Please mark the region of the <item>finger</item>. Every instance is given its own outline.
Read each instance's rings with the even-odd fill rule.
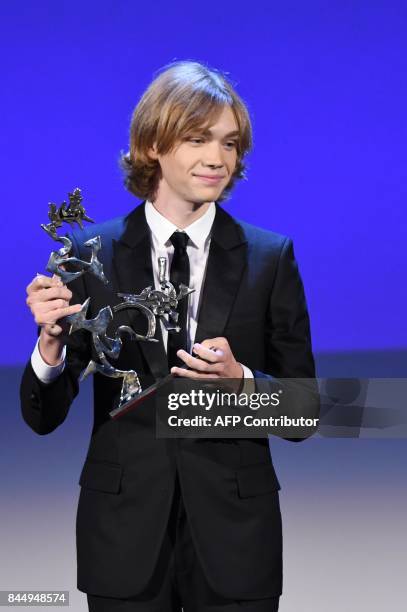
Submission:
[[[44,276],[46,275],[37,274],[32,280],[26,288],[27,293],[38,290],[44,288],[53,286],[54,284],[52,280],[52,277]]]
[[[177,353],[177,356],[183,360],[187,366],[197,371],[202,372],[215,372],[217,368],[217,364],[211,364],[204,360],[195,358],[184,350],[180,349]]]
[[[224,355],[223,351],[219,349],[214,350],[206,347],[199,343],[195,343],[193,347],[193,352],[199,356],[200,358],[205,360],[211,363],[215,363],[221,361]]]
[[[220,378],[216,374],[212,373],[209,374],[192,370],[188,370],[184,368],[181,368],[174,366],[171,369],[171,374],[174,374],[176,376],[192,379],[209,379]]]
[[[71,314],[73,314],[80,311],[82,305],[76,304],[71,306],[60,308],[50,311],[39,313],[35,318],[36,323],[39,325],[44,325],[48,324],[51,325],[56,323],[60,319]]]
[[[62,308],[68,307],[69,303],[65,300],[61,299],[55,299],[43,302],[37,304],[37,308],[43,313],[48,313],[53,312]]]
[[[64,285],[59,275],[55,274],[52,276],[52,281],[53,279],[54,283],[60,286]]]
[[[45,297],[50,299],[59,298],[66,299],[69,301],[72,297],[72,292],[64,285],[60,286],[56,286],[45,289],[39,292]]]
[[[45,302],[54,299],[58,298],[63,299],[69,302],[72,297],[72,293],[66,286],[58,287],[54,286],[43,289],[40,289],[29,294],[26,300],[26,302],[28,305],[40,302]]]
[[[206,348],[209,348],[225,350],[228,346],[228,342],[226,338],[222,337],[214,337],[216,338],[211,338],[203,340],[200,344]]]
[[[54,336],[58,336],[63,332],[63,328],[57,324],[55,323],[50,325],[48,324],[44,325],[44,328],[48,335]]]

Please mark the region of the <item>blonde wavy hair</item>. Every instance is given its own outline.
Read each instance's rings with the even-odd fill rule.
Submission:
[[[124,172],[124,183],[127,189],[141,199],[154,200],[161,174],[159,162],[149,156],[149,151],[155,143],[159,154],[163,155],[171,151],[173,147],[192,131],[206,129],[215,123],[225,105],[229,105],[234,114],[239,130],[236,167],[231,179],[219,198],[218,202],[227,199],[237,179],[246,178],[243,160],[252,147],[252,129],[248,109],[224,74],[195,61],[178,61],[165,66],[148,87],[133,112],[130,127],[130,151],[120,156],[120,165]]]

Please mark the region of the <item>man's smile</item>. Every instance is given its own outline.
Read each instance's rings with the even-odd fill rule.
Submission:
[[[203,175],[193,174],[193,176],[209,184],[216,184],[222,181],[225,177],[225,175]]]

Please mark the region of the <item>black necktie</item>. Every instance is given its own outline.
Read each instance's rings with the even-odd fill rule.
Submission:
[[[170,240],[175,248],[170,270],[170,281],[174,286],[178,295],[179,289],[179,285],[182,284],[189,286],[189,279],[190,273],[189,260],[186,248],[189,238],[185,232],[175,231],[170,238]],[[178,324],[182,329],[178,332],[169,332],[167,350],[169,369],[173,366],[182,366],[186,367],[185,364],[176,354],[179,349],[187,350],[187,323],[188,301],[188,295],[178,302],[177,310],[179,314],[178,320]]]

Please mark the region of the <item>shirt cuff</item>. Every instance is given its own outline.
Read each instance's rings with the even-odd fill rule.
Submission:
[[[241,366],[243,370],[243,377],[246,378],[253,379],[254,377],[253,372],[246,366],[240,363]]]
[[[64,344],[60,357],[61,362],[53,366],[46,363],[42,357],[39,348],[39,337],[38,339],[31,357],[31,364],[34,372],[38,379],[45,384],[49,384],[59,376],[63,371],[65,366],[66,348]]]
[[[252,371],[245,365],[240,363],[243,370],[243,378],[241,386],[240,393],[249,394],[253,393],[255,390],[255,386],[254,375]]]

